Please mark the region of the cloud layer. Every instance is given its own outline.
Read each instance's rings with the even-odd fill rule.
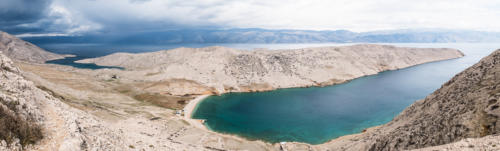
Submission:
[[[65,0],[2,0],[0,7],[0,29],[17,34],[70,34],[103,33],[157,31],[184,28],[214,28],[218,29],[233,28],[301,29],[318,30],[329,30],[344,29],[356,31],[367,31],[393,29],[420,28],[431,28],[462,29],[488,31],[500,31],[500,1],[482,0],[426,0],[412,1],[390,0],[299,0],[275,0],[271,1],[249,0],[143,0],[124,0],[120,1],[92,0],[69,1]]]

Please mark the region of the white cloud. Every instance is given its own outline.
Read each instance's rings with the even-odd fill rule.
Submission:
[[[14,36],[21,38],[28,37],[45,37],[60,36],[72,36],[69,34],[53,33],[36,34],[27,33],[23,33],[25,34],[19,34]]]
[[[26,33],[18,35],[18,37],[33,37],[46,35],[47,36],[76,35],[94,31],[101,29],[103,27],[99,24],[95,23],[80,15],[70,11],[63,6],[55,5],[51,5],[48,10],[46,17],[32,23],[27,23],[16,25],[16,27],[27,28],[43,28],[44,33]]]
[[[136,29],[144,28],[154,30],[175,26],[204,27],[209,26],[227,28],[254,28],[327,30],[346,29],[356,31],[366,31],[386,29],[421,28],[468,29],[486,31],[500,31],[500,1],[486,0],[420,0],[416,1],[404,0],[302,0],[295,1],[289,0],[272,0],[267,1],[255,0],[169,0],[129,1],[89,0],[77,1],[57,0],[51,5],[63,8],[62,14],[71,14],[59,21],[63,24],[70,24],[73,28],[68,32],[78,32],[98,29],[103,28],[117,29],[124,28]]]
[[[84,17],[78,14],[71,12],[67,9],[65,7],[56,5],[52,5],[50,9],[49,17],[55,18],[50,21],[54,24],[59,28],[62,26],[66,26],[63,28],[65,28],[64,32],[70,34],[76,34],[101,29],[101,25],[93,22],[84,18]]]

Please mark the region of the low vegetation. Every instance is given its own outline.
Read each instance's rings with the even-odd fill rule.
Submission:
[[[162,107],[172,109],[181,109],[186,105],[188,101],[194,99],[194,97],[188,96],[175,96],[163,94],[153,93],[143,93],[134,96],[133,95],[134,99],[141,101],[146,102]]]
[[[17,138],[20,144],[24,147],[30,144],[34,144],[43,138],[41,127],[37,124],[31,120],[33,118],[25,117],[19,112],[21,112],[17,107],[24,109],[28,108],[24,105],[20,105],[18,101],[7,101],[0,97],[0,140],[5,141],[8,145],[13,143]]]

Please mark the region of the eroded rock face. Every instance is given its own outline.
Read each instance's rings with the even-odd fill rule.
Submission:
[[[436,91],[424,99],[415,103],[406,109],[392,121],[374,132],[377,136],[374,143],[370,145],[370,150],[390,150],[413,149],[445,144],[461,140],[465,138],[475,138],[500,133],[500,101],[500,50],[497,50],[487,57],[483,59],[478,63],[458,74]]]
[[[45,61],[64,58],[63,57],[65,56],[46,51],[30,43],[17,38],[4,32],[0,31],[0,51],[5,55],[12,59],[17,60],[30,62],[37,63],[44,63]]]

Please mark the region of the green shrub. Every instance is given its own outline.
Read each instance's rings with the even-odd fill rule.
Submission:
[[[17,102],[13,103],[13,102],[6,103],[2,101],[12,112],[0,106],[0,140],[6,140],[7,144],[11,144],[16,138],[20,140],[20,144],[24,147],[30,144],[34,144],[43,138],[41,127],[37,124],[31,121],[27,121],[26,119],[22,118],[22,116],[17,113],[17,109],[15,106],[20,104]]]

